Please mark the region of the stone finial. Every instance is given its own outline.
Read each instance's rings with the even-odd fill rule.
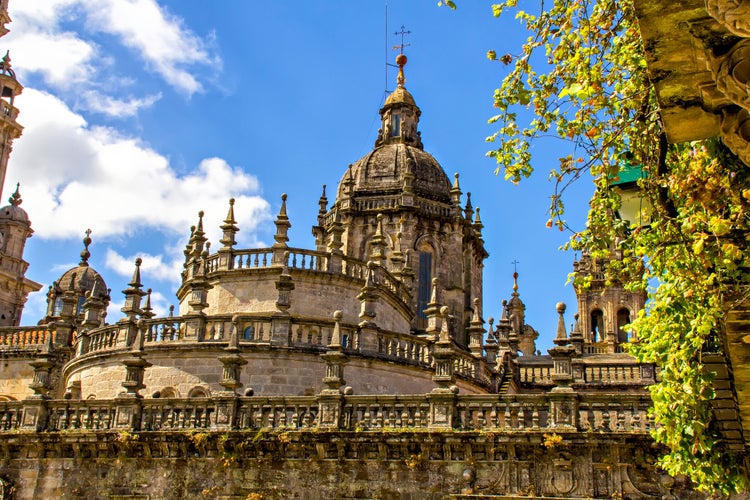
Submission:
[[[454,176],[454,180],[453,185],[451,191],[451,195],[452,201],[460,210],[461,195],[462,193],[459,184],[459,174],[455,172]]]
[[[450,342],[450,339],[449,310],[448,306],[442,306],[440,309],[440,314],[442,321],[439,340],[442,343],[446,343]]]
[[[134,288],[141,288],[142,286],[141,280],[140,267],[142,263],[142,259],[139,257],[134,260],[135,267],[134,272],[129,285]]]
[[[467,198],[464,210],[464,218],[471,223],[474,212],[471,201],[471,193],[467,191]]]
[[[85,236],[82,241],[84,245],[84,250],[80,253],[81,261],[79,262],[79,266],[88,266],[88,260],[91,255],[89,250],[89,246],[93,240],[90,237],[92,230],[88,228],[85,232]]]
[[[274,223],[276,227],[276,233],[274,236],[275,243],[272,248],[278,249],[287,247],[288,237],[288,231],[291,226],[291,224],[287,215],[287,209],[286,205],[287,195],[285,192],[281,197],[282,203],[276,219]]]
[[[397,56],[396,60],[399,70],[397,77],[397,86],[403,88],[405,84],[405,78],[403,69],[407,62],[407,57],[402,53]]]
[[[564,314],[566,310],[566,305],[562,302],[558,302],[556,305],[556,310],[559,315],[558,322],[556,338],[554,339],[554,343],[558,345],[567,345],[568,341],[566,329],[564,319]]]
[[[231,250],[236,243],[235,237],[239,229],[236,223],[234,211],[235,198],[229,198],[229,207],[226,219],[225,218],[224,223],[220,228],[223,233],[221,240],[218,241],[223,244],[222,251]]]
[[[142,286],[141,280],[140,269],[142,260],[140,257],[135,259],[135,269],[129,287],[122,292],[125,296],[125,302],[121,310],[127,316],[120,321],[135,321],[137,315],[142,313],[140,306],[141,298],[147,293],[141,290]]]
[[[142,312],[141,314],[142,318],[148,319],[152,318],[156,315],[154,314],[151,302],[152,289],[150,288],[146,290],[146,299],[144,307],[142,308]]]
[[[482,340],[485,332],[480,312],[480,302],[479,298],[473,298],[473,309],[472,318],[468,329],[469,337],[469,348],[473,355],[478,358],[482,358],[483,347]]]
[[[19,206],[21,205],[23,200],[22,199],[19,192],[20,187],[20,183],[17,183],[17,184],[16,188],[14,192],[8,200],[11,205],[15,206]]]
[[[327,208],[328,200],[326,196],[326,186],[327,185],[323,184],[322,189],[322,193],[320,197],[318,202],[319,206],[319,210],[318,214],[323,216],[327,212]]]
[[[484,227],[480,217],[480,209],[478,206],[475,210],[475,215],[474,219],[473,224],[474,229],[479,233],[481,233],[481,231]]]
[[[332,334],[331,340],[328,346],[327,346],[329,350],[339,350],[342,346],[341,341],[341,337],[340,324],[343,314],[341,310],[336,310],[333,314],[334,322],[334,326]]]

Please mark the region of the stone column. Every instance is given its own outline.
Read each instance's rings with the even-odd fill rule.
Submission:
[[[365,353],[376,353],[378,350],[378,331],[377,326],[374,320],[376,316],[376,305],[379,297],[375,282],[375,265],[371,260],[367,264],[367,271],[365,284],[357,297],[361,303],[361,308],[359,316],[362,321],[359,324],[360,329],[359,334],[359,342],[360,352]]]
[[[341,311],[337,310],[333,314],[335,322],[331,342],[327,347],[327,352],[320,355],[326,364],[326,372],[323,382],[328,388],[322,390],[318,398],[319,410],[319,427],[335,429],[340,427],[341,419],[341,411],[343,404],[343,396],[340,388],[345,384],[344,375],[344,364],[348,362],[348,357],[344,352],[341,340],[340,322],[343,315]]]
[[[271,338],[271,344],[275,346],[289,346],[291,343],[291,318],[288,310],[291,306],[291,293],[295,287],[288,269],[289,252],[286,250],[282,264],[282,272],[275,284],[278,294],[278,298],[276,303],[277,311],[272,315]]]
[[[235,315],[232,319],[232,331],[228,345],[224,350],[225,353],[217,358],[223,364],[222,378],[219,384],[225,389],[217,394],[213,399],[215,403],[215,411],[212,421],[212,429],[231,429],[234,425],[238,404],[237,389],[243,386],[241,382],[241,375],[242,367],[248,363],[240,354],[238,325],[240,319]]]
[[[438,341],[435,343],[432,355],[435,363],[435,373],[432,378],[437,385],[428,395],[430,406],[430,414],[429,427],[434,428],[452,428],[455,420],[455,400],[458,389],[455,385],[454,363],[454,354],[449,329],[448,306],[443,306],[440,310],[442,325]]]
[[[125,390],[115,398],[117,409],[114,428],[119,428],[136,430],[140,428],[142,408],[141,400],[143,396],[138,392],[146,387],[143,383],[145,369],[152,365],[144,359],[144,338],[147,327],[145,320],[141,319],[137,322],[136,333],[131,346],[129,356],[122,361],[126,369],[126,378],[121,384]]]
[[[557,346],[548,350],[554,364],[552,379],[556,386],[549,393],[550,398],[552,427],[576,429],[578,425],[578,411],[577,406],[578,396],[571,386],[573,381],[572,358],[575,353],[575,348],[569,344],[564,321],[565,303],[559,302],[556,307],[559,317],[558,322],[557,335],[554,341]]]

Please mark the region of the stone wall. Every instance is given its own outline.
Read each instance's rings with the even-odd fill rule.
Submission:
[[[317,499],[326,498],[440,499],[455,495],[507,495],[513,498],[537,496],[576,498],[657,498],[671,493],[685,499],[701,497],[686,490],[685,485],[664,476],[653,467],[655,450],[647,436],[628,435],[620,436],[529,433],[523,434],[448,431],[436,432],[393,431],[345,432],[273,431],[264,430],[248,432],[186,432],[174,433],[82,432],[3,435],[0,476],[15,488],[15,499],[56,498],[233,499]]]

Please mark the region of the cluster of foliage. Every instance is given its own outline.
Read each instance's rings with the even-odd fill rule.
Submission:
[[[495,17],[514,13],[530,34],[520,53],[500,55],[490,50],[487,58],[506,65],[508,70],[493,98],[499,113],[490,120],[500,128],[488,140],[495,148],[487,154],[497,159],[497,171],[515,183],[532,174],[532,143],[548,136],[567,142],[569,152],[548,174],[554,185],[548,225],[566,229],[562,194],[571,183],[582,176],[592,177],[597,189],[592,199],[586,229],[573,234],[569,247],[608,261],[608,280],[635,289],[649,289],[649,303],[633,325],[638,340],[632,343],[631,352],[642,362],[652,362],[660,366],[660,382],[651,387],[654,415],[658,425],[653,437],[668,450],[659,465],[672,475],[686,474],[698,488],[708,492],[730,493],[748,487],[743,468],[723,443],[712,413],[712,375],[703,365],[705,353],[722,353],[719,330],[727,312],[739,300],[743,300],[750,277],[750,252],[745,251],[750,233],[750,181],[747,167],[717,139],[681,144],[668,144],[660,117],[654,88],[649,78],[643,45],[632,0],[543,0],[537,13],[518,8],[516,0],[507,0],[492,6]],[[621,200],[611,185],[626,157],[631,164],[642,166],[647,176],[638,183],[656,209],[649,228],[630,228],[616,216]]]

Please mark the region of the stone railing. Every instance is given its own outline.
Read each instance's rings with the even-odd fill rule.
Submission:
[[[396,279],[392,274],[382,267],[375,267],[375,280],[376,284],[390,292],[403,302],[408,304],[411,300],[411,292],[407,290],[401,281]]]
[[[96,352],[112,350],[118,347],[118,343],[120,338],[120,325],[116,324],[88,331],[86,335],[87,341],[79,353],[84,354],[92,352]],[[81,338],[77,339],[80,343]],[[124,339],[122,343],[123,345],[125,343]]]
[[[231,269],[263,268],[271,266],[272,262],[273,251],[270,249],[255,249],[251,250],[232,251],[232,257],[233,259]]]
[[[380,332],[378,336],[378,353],[383,357],[405,363],[422,366],[427,368],[432,366],[431,342],[424,338],[411,335],[404,335],[384,332]]]
[[[455,208],[451,206],[447,206],[442,203],[433,202],[420,198],[416,198],[416,206],[425,213],[436,216],[447,218],[453,216],[455,212]]]
[[[553,370],[553,364],[548,365],[521,365],[519,368],[519,376],[520,382],[525,384],[548,385],[554,385],[551,377]]]
[[[329,271],[328,262],[329,254],[310,250],[294,249],[289,248],[289,258],[287,264],[289,268],[295,269],[319,271]]]
[[[413,395],[333,395],[324,393],[317,396],[238,397],[230,394],[196,398],[152,399],[119,398],[112,400],[56,400],[34,399],[20,401],[0,402],[0,431],[15,431],[21,429],[41,431],[75,431],[120,430],[135,431],[232,429],[241,430],[268,430],[321,429],[361,431],[385,429],[452,429],[461,431],[562,430],[569,432],[627,432],[646,433],[655,426],[647,411],[651,403],[647,395],[617,394],[588,395],[575,393],[551,396],[546,394],[506,395],[459,395],[436,393]]]
[[[0,114],[7,120],[11,121],[15,121],[18,117],[19,112],[18,108],[11,105],[7,101],[0,99]]]
[[[55,337],[55,332],[37,326],[35,327],[5,327],[0,330],[0,352],[7,350],[37,350],[47,343],[48,336],[52,335],[53,342]]]
[[[357,279],[364,280],[366,276],[367,266],[365,262],[355,259],[347,257],[343,257],[342,262],[342,273],[347,276]]]
[[[630,383],[648,384],[654,382],[652,371],[647,374],[643,374],[644,366],[639,364],[629,364],[621,365],[609,364],[597,365],[585,364],[583,371],[583,378],[585,383],[609,383],[613,384]]]

